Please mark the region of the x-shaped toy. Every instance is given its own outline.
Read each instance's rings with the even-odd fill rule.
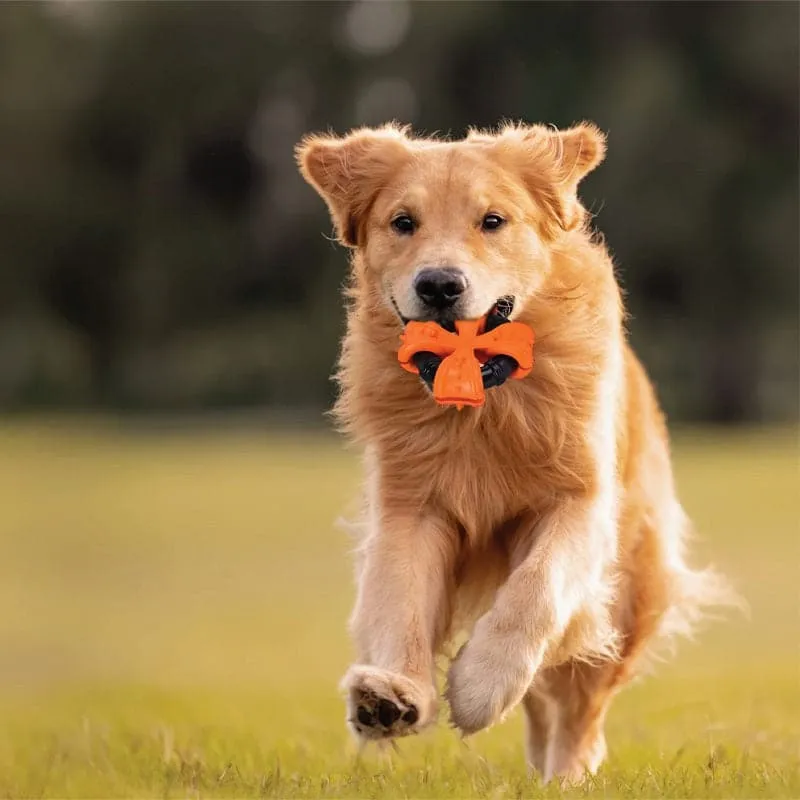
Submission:
[[[432,389],[435,401],[444,406],[455,406],[459,411],[465,406],[479,407],[485,402],[485,389],[500,385],[508,378],[520,379],[528,375],[533,366],[534,332],[528,325],[497,318],[495,314],[492,319],[494,326],[488,331],[487,317],[476,320],[455,321],[456,334],[433,322],[408,321],[402,335],[397,358],[404,369],[420,376]]]

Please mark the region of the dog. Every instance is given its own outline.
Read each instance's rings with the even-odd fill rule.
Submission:
[[[360,742],[417,734],[438,719],[437,660],[462,631],[470,634],[449,665],[445,693],[453,725],[465,736],[490,727],[521,703],[526,718],[526,762],[544,778],[576,781],[597,770],[607,753],[603,724],[612,698],[642,667],[655,644],[692,631],[708,606],[729,601],[728,585],[712,567],[692,569],[685,560],[690,527],[675,491],[666,424],[649,378],[626,340],[624,303],[612,260],[578,195],[579,183],[605,158],[606,137],[593,123],[584,122],[561,131],[544,125],[507,124],[492,131],[472,130],[458,142],[419,136],[398,124],[304,137],[295,150],[300,172],[327,204],[339,242],[352,251],[346,326],[337,375],[340,392],[333,413],[343,429],[361,446],[365,467],[363,533],[357,551],[357,595],[350,625],[358,659],[343,678],[348,726]],[[462,410],[438,406],[420,378],[400,368],[396,356],[405,322],[429,319],[451,328],[455,320],[476,319],[502,306],[508,318],[529,325],[535,332],[535,365],[529,376],[487,391],[484,406]]]

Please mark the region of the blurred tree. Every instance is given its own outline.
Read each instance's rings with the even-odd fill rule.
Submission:
[[[321,235],[331,230],[322,205],[296,175],[292,147],[306,130],[347,128],[398,117],[424,131],[461,134],[468,125],[493,125],[505,117],[567,124],[591,117],[611,135],[608,164],[589,178],[583,194],[616,257],[632,310],[631,333],[675,418],[733,421],[798,416],[798,37],[800,6],[790,3],[477,3],[356,0],[352,2],[55,3],[0,5],[0,140],[5,156],[0,183],[0,402],[5,406],[80,404],[180,408],[250,404],[321,407],[331,401],[330,373],[341,325],[339,294],[347,257]]]

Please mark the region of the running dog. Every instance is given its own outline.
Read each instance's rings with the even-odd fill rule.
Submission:
[[[351,251],[347,323],[338,372],[340,394],[334,411],[342,427],[363,447],[366,480],[362,536],[357,557],[357,600],[350,624],[358,658],[344,678],[348,725],[360,740],[381,740],[419,732],[437,719],[436,658],[460,631],[470,635],[449,666],[445,694],[453,724],[465,735],[489,727],[521,703],[527,720],[527,760],[545,778],[576,780],[597,769],[605,757],[604,719],[614,694],[636,673],[651,645],[691,631],[707,606],[728,601],[728,588],[715,571],[691,569],[685,560],[689,525],[676,494],[665,422],[649,379],[627,342],[623,301],[612,261],[578,196],[579,183],[605,156],[606,138],[594,124],[583,123],[562,131],[539,125],[508,125],[492,132],[472,131],[460,142],[418,137],[395,125],[355,130],[344,137],[311,134],[296,147],[300,171],[328,205],[339,241]],[[479,318],[497,308],[535,330],[535,365],[529,376],[487,391],[485,405],[460,411],[438,406],[421,379],[398,366],[397,353],[405,322],[430,319],[451,328],[455,320]]]

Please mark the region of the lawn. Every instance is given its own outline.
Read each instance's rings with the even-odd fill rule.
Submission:
[[[334,526],[358,486],[358,460],[332,436],[237,429],[175,429],[5,421],[0,436],[0,797],[561,797],[557,786],[541,787],[525,773],[520,715],[463,743],[444,723],[433,733],[400,743],[399,752],[356,754],[347,738],[337,683],[351,656],[344,626],[353,594],[347,533]],[[619,697],[608,721],[610,760],[594,781],[565,796],[642,797],[800,797],[800,628],[797,615],[800,578],[800,500],[796,430],[729,434],[687,430],[677,434],[676,463],[682,496],[702,535],[697,552],[719,563],[750,603],[751,614],[711,626],[696,642],[682,644],[675,659]]]

